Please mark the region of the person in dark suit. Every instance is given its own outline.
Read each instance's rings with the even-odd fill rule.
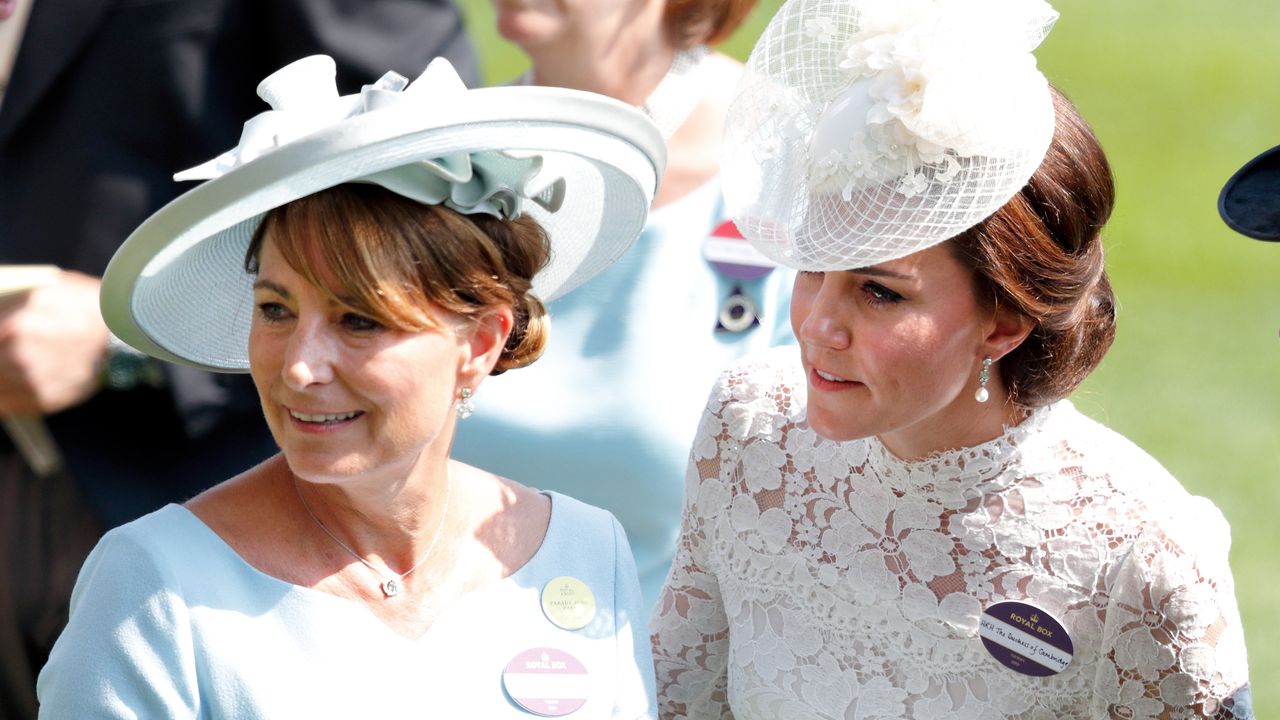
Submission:
[[[253,464],[275,450],[248,377],[211,375],[143,360],[110,337],[98,311],[98,279],[114,251],[137,224],[184,189],[171,176],[236,143],[243,119],[257,111],[260,102],[251,91],[256,82],[290,60],[318,52],[337,59],[340,89],[350,93],[390,68],[412,76],[437,55],[448,57],[467,82],[475,82],[475,63],[456,9],[446,0],[17,0],[0,0],[0,22],[26,22],[8,42],[0,32],[0,62],[12,66],[0,82],[0,264],[57,266],[32,289],[0,298],[0,412],[9,428],[46,425],[61,460],[36,472],[8,437],[0,438],[0,718],[36,717],[35,678],[65,621],[70,590],[86,554],[104,530],[194,493]]]

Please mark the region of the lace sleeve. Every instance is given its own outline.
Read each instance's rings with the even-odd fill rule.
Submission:
[[[721,479],[721,438],[726,431],[722,415],[723,405],[717,399],[724,386],[722,381],[703,415],[690,456],[681,529],[674,560],[651,623],[660,718],[732,718],[727,696],[728,623],[716,577],[711,568],[710,549],[714,530],[711,520],[727,505],[728,491]]]
[[[1242,627],[1234,596],[1234,584],[1228,564],[1229,530],[1219,511],[1203,498],[1195,498],[1192,506],[1163,522],[1149,523],[1114,576],[1103,634],[1102,657],[1095,680],[1095,717],[1175,718],[1196,717],[1238,720],[1253,718]]]

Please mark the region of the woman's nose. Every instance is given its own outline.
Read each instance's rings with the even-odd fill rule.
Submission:
[[[847,320],[847,308],[843,306],[849,301],[839,283],[833,281],[829,275],[824,277],[817,292],[813,297],[800,329],[800,341],[836,350],[847,349],[851,343],[851,335]]]
[[[323,384],[331,381],[333,376],[334,341],[320,323],[308,322],[299,322],[289,340],[282,368],[283,378],[288,385],[295,389],[302,389],[312,385]]]

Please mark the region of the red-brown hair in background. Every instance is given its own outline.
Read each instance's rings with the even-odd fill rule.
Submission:
[[[667,0],[664,15],[665,26],[670,38],[677,48],[686,48],[699,44],[715,45],[725,40],[742,24],[756,4],[756,0]]]

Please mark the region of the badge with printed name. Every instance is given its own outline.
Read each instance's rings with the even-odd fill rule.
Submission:
[[[596,606],[594,595],[591,590],[583,581],[571,576],[560,576],[549,581],[543,588],[540,600],[545,615],[554,625],[567,630],[578,630],[589,624],[595,616]]]
[[[749,294],[744,289],[743,283],[765,277],[777,266],[745,240],[732,221],[727,220],[716,227],[704,242],[703,255],[719,275],[732,281],[732,287],[728,295],[722,302],[718,314],[715,329],[719,332],[741,333],[758,326],[761,315],[759,309]]]
[[[558,717],[568,715],[578,710],[586,703],[590,693],[590,681],[586,667],[575,657],[564,651],[549,647],[536,647],[520,653],[509,662],[503,672],[503,687],[512,701],[528,712],[545,717]]]
[[[1063,625],[1046,611],[1022,602],[1006,601],[993,604],[984,610],[980,619],[979,634],[986,649],[997,661],[1015,671],[1029,676],[1044,677],[1058,674],[1068,667],[1073,657],[1073,644]]]
[[[744,239],[734,223],[729,219],[714,228],[704,242],[703,252],[704,256],[720,274],[735,280],[753,280],[766,276],[777,267],[775,263],[757,250]]]

